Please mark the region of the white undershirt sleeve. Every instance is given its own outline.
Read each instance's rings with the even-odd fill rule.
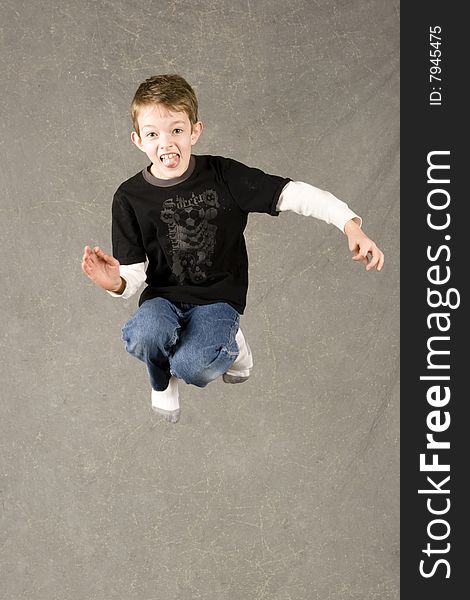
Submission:
[[[362,226],[362,218],[352,211],[345,202],[342,201],[329,192],[322,190],[304,182],[296,181],[290,181],[284,187],[279,198],[276,208],[280,212],[289,210],[305,216],[312,216],[325,222],[337,226],[344,234],[344,226],[350,219],[355,219],[359,226]]]
[[[117,294],[114,292],[107,290],[107,291],[111,296],[126,299],[134,295],[146,280],[146,268],[148,264],[148,260],[144,262],[136,263],[128,265],[120,265],[120,275],[126,282],[126,286],[122,294]]]

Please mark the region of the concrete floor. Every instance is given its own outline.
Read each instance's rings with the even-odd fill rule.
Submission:
[[[399,595],[399,378],[398,35],[398,1],[205,1],[55,0],[40,2],[4,0],[1,7],[2,50],[1,151],[2,325],[0,455],[1,536],[0,541],[1,600],[396,600]],[[128,106],[139,83],[152,74],[179,72],[196,88],[205,130],[193,152],[226,155],[269,172],[308,182],[336,194],[364,218],[363,228],[387,254],[384,271],[369,273],[351,260],[345,236],[333,226],[291,213],[276,218],[252,214],[246,233],[250,259],[250,290],[242,327],[255,355],[253,377],[241,387],[216,381],[203,390],[182,385],[182,420],[174,426],[152,414],[146,368],[124,352],[119,329],[137,307],[137,298],[116,300],[94,286],[80,270],[84,244],[110,246],[111,197],[120,183],[147,165],[145,156],[131,145]]]

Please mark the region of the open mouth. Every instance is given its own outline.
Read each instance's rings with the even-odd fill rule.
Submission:
[[[171,168],[174,168],[178,166],[180,161],[180,155],[177,153],[172,152],[174,153],[167,153],[160,156],[160,159],[164,166]]]

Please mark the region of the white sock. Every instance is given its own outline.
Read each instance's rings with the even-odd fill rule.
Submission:
[[[168,386],[165,390],[161,391],[152,390],[151,398],[153,408],[160,409],[167,411],[175,411],[180,408],[179,402],[178,383],[176,377],[171,376]]]
[[[241,329],[239,328],[235,338],[239,349],[239,353],[237,358],[226,373],[229,375],[247,377],[250,375],[250,370],[253,366],[253,362],[251,349],[246,341]]]

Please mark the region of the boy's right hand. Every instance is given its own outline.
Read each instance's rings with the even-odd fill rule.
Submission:
[[[118,292],[121,288],[123,281],[120,276],[119,261],[112,256],[105,254],[101,248],[97,246],[92,249],[86,245],[82,259],[82,269],[87,276],[96,284],[104,289],[109,291]]]

